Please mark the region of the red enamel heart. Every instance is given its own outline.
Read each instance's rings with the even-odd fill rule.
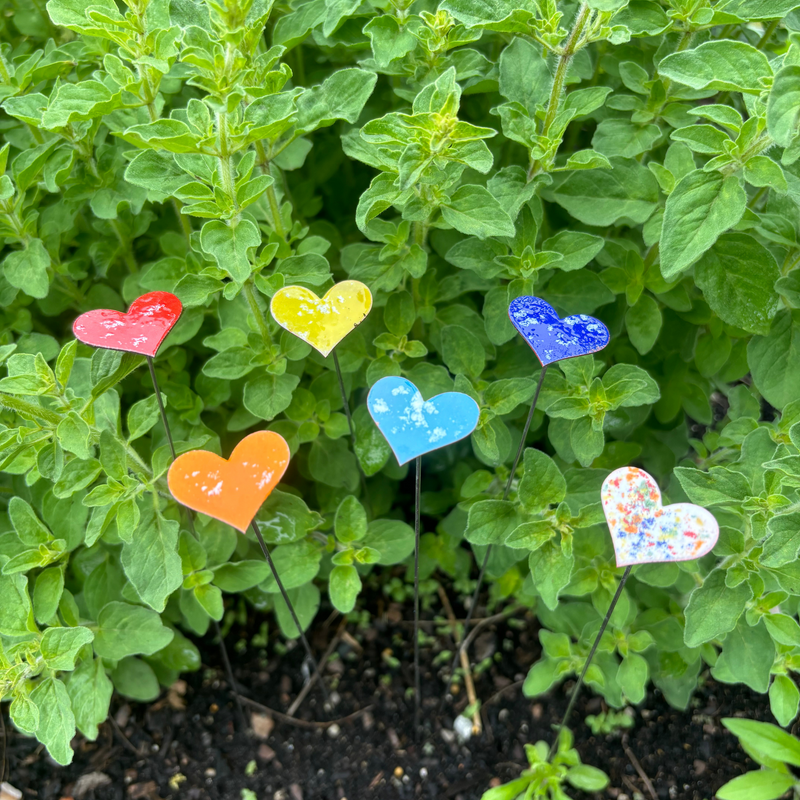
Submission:
[[[78,317],[73,324],[73,332],[77,339],[86,344],[97,347],[134,353],[154,357],[164,339],[177,322],[182,312],[182,305],[178,297],[168,292],[154,291],[140,297],[133,302],[127,313],[106,309],[98,309],[87,312]]]

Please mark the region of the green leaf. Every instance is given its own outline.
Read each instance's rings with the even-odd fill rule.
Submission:
[[[366,511],[356,497],[351,495],[344,498],[338,507],[335,515],[334,526],[336,537],[342,544],[361,540],[367,535],[367,518]]]
[[[302,629],[306,630],[316,615],[320,602],[320,593],[318,588],[312,584],[307,585],[287,592],[293,605]],[[276,595],[274,600],[276,613],[281,631],[286,638],[293,639],[298,637],[297,627],[281,595]]]
[[[548,93],[552,80],[550,71],[540,49],[530,42],[520,37],[515,37],[509,46],[503,49],[499,61],[499,80],[500,94],[508,100],[519,102],[532,115]]]
[[[763,549],[759,560],[764,566],[775,567],[795,561],[800,550],[800,513],[792,512],[793,513],[776,515],[769,519],[767,523],[767,536],[763,541]]]
[[[545,509],[550,505],[556,505],[565,499],[567,492],[566,482],[561,472],[553,460],[540,450],[529,448],[525,450],[523,458],[524,472],[518,491],[519,499],[527,512],[536,513]]]
[[[26,636],[37,630],[34,622],[31,604],[27,589],[27,577],[20,573],[5,575],[0,570],[0,634],[12,637]],[[4,559],[0,557],[0,564]]]
[[[750,487],[744,475],[739,472],[723,467],[715,467],[707,472],[688,467],[677,467],[674,472],[684,490],[692,502],[705,506],[730,504],[740,502],[746,497],[750,495]]]
[[[98,80],[88,80],[77,83],[63,83],[50,99],[48,106],[42,118],[42,127],[49,129],[62,128],[72,123],[107,115],[122,104],[120,92],[114,93]]]
[[[720,235],[738,223],[744,213],[747,197],[738,180],[733,174],[726,177],[719,173],[695,170],[684,177],[669,196],[666,203],[660,243],[662,276],[668,281],[673,280],[713,245]]]
[[[765,335],[769,333],[771,321],[778,311],[779,297],[773,286],[780,276],[780,270],[771,252],[750,235],[737,233],[722,235],[700,259],[695,268],[695,279],[710,307],[721,319],[731,325],[755,333]]]
[[[97,727],[106,720],[113,691],[113,685],[107,676],[102,661],[100,658],[83,660],[69,677],[67,688],[78,729],[91,741],[96,740],[99,732]]]
[[[354,566],[335,566],[331,572],[329,579],[329,593],[331,602],[336,609],[342,613],[348,613],[353,610],[358,595],[361,589],[362,583],[358,572]]]
[[[773,641],[764,624],[760,622],[754,626],[748,625],[744,618],[740,618],[735,628],[726,637],[721,655],[712,671],[712,675],[724,676],[726,680],[732,679],[745,684],[755,691],[762,693],[767,692],[770,680],[770,673],[775,657],[775,647]]]
[[[312,580],[319,570],[321,555],[319,544],[313,541],[304,540],[290,544],[277,546],[272,551],[273,562],[284,586],[287,590],[302,586]],[[280,591],[270,570],[260,587],[263,591],[274,594]]]
[[[213,220],[205,223],[200,233],[200,245],[203,251],[215,261],[220,269],[226,271],[237,283],[244,283],[250,276],[252,267],[249,258],[251,248],[257,247],[261,242],[261,237],[255,225],[247,219],[241,219],[233,226],[219,220]]]
[[[633,159],[611,158],[612,169],[595,169],[566,173],[561,177],[556,177],[551,187],[543,191],[546,198],[554,200],[579,221],[589,225],[604,227],[629,220],[631,224],[642,224],[649,218],[658,206],[659,191],[657,181],[651,172]]]
[[[268,544],[286,544],[301,540],[312,530],[322,525],[324,519],[317,512],[311,511],[303,500],[295,495],[275,488],[261,508],[256,518],[263,537]]]
[[[372,92],[377,80],[377,75],[373,72],[355,68],[337,70],[320,85],[305,90],[297,100],[297,119],[296,124],[298,133],[306,133],[332,124],[340,118],[352,124],[355,123]]]
[[[220,565],[214,571],[214,584],[224,592],[235,593],[242,592],[259,584],[266,580],[270,574],[270,569],[265,560],[245,560]]]
[[[465,537],[470,543],[477,545],[487,545],[502,544],[519,522],[513,502],[500,500],[482,500],[470,506]]]
[[[414,530],[410,526],[403,522],[395,520],[383,519],[369,522],[367,535],[363,541],[363,545],[374,549],[380,552],[381,556],[377,564],[386,565],[392,565],[400,563],[414,550]]]
[[[53,537],[49,530],[39,519],[31,506],[20,497],[11,497],[8,506],[8,516],[17,535],[24,544],[34,547],[52,541]]]
[[[79,650],[94,639],[94,634],[88,628],[82,627],[69,628],[49,627],[43,634],[40,645],[42,656],[48,668],[55,670],[73,670]]]
[[[626,329],[631,342],[640,354],[644,355],[650,351],[656,343],[662,327],[663,319],[659,305],[650,295],[642,294],[634,306],[628,309],[625,318]]]
[[[177,551],[178,538],[180,527],[177,521],[165,519],[150,506],[141,515],[138,527],[130,540],[123,545],[121,562],[127,576],[142,601],[157,611],[164,611],[169,596],[180,587],[183,579],[180,558]]]
[[[773,714],[782,727],[788,727],[798,714],[798,705],[800,705],[800,691],[792,679],[786,675],[775,675],[769,690],[770,707]]]
[[[718,91],[739,91],[751,94],[758,94],[762,91],[761,79],[773,75],[768,60],[764,53],[746,42],[727,40],[708,41],[692,49],[670,54],[661,60],[658,69],[661,76],[696,89],[712,89]]]
[[[466,185],[460,187],[440,208],[444,220],[455,229],[463,233],[484,239],[490,236],[513,236],[515,231],[513,221],[499,203],[485,187],[474,185]]]
[[[131,699],[141,702],[151,702],[157,698],[160,692],[159,682],[152,668],[147,663],[137,658],[129,657],[120,661],[111,674],[115,689],[122,695]]]
[[[786,64],[776,74],[767,104],[767,125],[770,136],[781,146],[787,147],[795,137],[800,116],[800,65]]]
[[[76,728],[75,719],[66,687],[62,681],[54,677],[49,677],[41,680],[31,694],[31,699],[39,710],[39,725],[36,731],[36,737],[47,749],[52,758],[61,765],[71,764],[73,753],[70,743],[75,734]]]
[[[292,399],[292,394],[299,382],[299,378],[295,375],[287,373],[280,375],[269,373],[250,380],[245,384],[243,402],[246,409],[255,416],[268,421],[273,419],[288,407]]]
[[[57,567],[42,570],[36,578],[33,596],[33,604],[35,619],[41,624],[45,624],[51,621],[57,610],[64,588],[64,571]]]
[[[716,796],[720,800],[776,800],[784,795],[795,783],[793,776],[767,769],[750,772],[733,779],[725,784],[717,791]]]
[[[529,565],[536,589],[547,608],[553,611],[558,605],[558,598],[561,591],[569,584],[574,560],[572,555],[565,555],[562,547],[556,540],[551,540],[529,555]]]
[[[98,656],[114,660],[120,660],[126,656],[138,654],[151,655],[167,645],[173,639],[173,632],[162,624],[159,614],[152,610],[122,602],[115,601],[109,603],[102,608],[98,616],[94,648]]]
[[[5,278],[11,286],[18,288],[31,297],[41,299],[47,296],[49,289],[49,277],[48,270],[51,265],[50,255],[40,239],[35,238],[29,240],[24,249],[11,251],[3,262],[3,269]]]
[[[744,719],[723,718],[723,725],[735,735],[747,749],[751,753],[757,757],[764,756],[796,767],[800,765],[800,742],[788,733],[771,724]]]
[[[719,637],[733,630],[742,614],[748,601],[752,598],[752,591],[748,583],[744,582],[733,588],[727,588],[725,580],[725,569],[714,569],[705,579],[702,585],[694,590],[685,611],[686,620],[684,638],[688,647],[695,647]]]
[[[585,764],[578,764],[569,768],[566,777],[568,782],[577,789],[588,792],[598,792],[603,790],[609,785],[609,778],[603,771],[595,767]]]
[[[485,354],[483,346],[478,338],[468,329],[459,325],[451,325],[442,329],[442,358],[452,374],[463,374],[475,378],[479,376],[485,367]]]
[[[779,409],[800,396],[800,312],[784,310],[777,314],[767,335],[753,337],[747,345],[747,362],[755,385],[770,404]]]

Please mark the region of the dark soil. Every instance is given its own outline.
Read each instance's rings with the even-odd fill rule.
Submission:
[[[261,738],[243,731],[224,674],[218,648],[209,641],[199,642],[205,666],[150,705],[129,704],[116,696],[112,702],[113,720],[104,724],[97,742],[75,738],[76,760],[67,768],[56,767],[34,740],[9,732],[7,780],[27,798],[93,800],[384,800],[419,798],[478,800],[489,786],[517,777],[525,765],[523,744],[553,737],[551,725],[560,719],[572,681],[533,702],[522,695],[520,682],[540,651],[533,620],[501,621],[485,628],[472,647],[473,664],[480,660],[486,668],[475,677],[476,695],[483,700],[483,733],[459,746],[452,731],[455,714],[468,704],[463,692],[438,715],[440,687],[449,664],[434,656],[451,644],[443,629],[429,624],[430,646],[423,647],[423,733],[420,746],[413,739],[413,699],[405,694],[413,682],[410,626],[402,620],[400,607],[391,606],[375,616],[372,629],[317,620],[311,645],[320,655],[338,634],[343,634],[325,673],[337,704],[327,716],[318,686],[311,691],[297,714],[301,724],[260,718]],[[766,697],[742,688],[719,684],[707,677],[687,712],[673,710],[656,691],[635,710],[635,725],[622,736],[594,737],[582,718],[601,709],[601,701],[584,688],[571,723],[582,760],[608,772],[612,782],[602,797],[630,800],[636,792],[648,800],[709,800],[724,782],[754,766],[720,722],[722,716],[741,716],[773,722]],[[227,639],[242,694],[277,711],[286,711],[302,685],[300,647],[280,656],[271,642],[268,651],[250,646],[244,632],[233,629]],[[340,720],[327,729],[313,722]],[[656,795],[649,790],[642,775],[650,779]],[[247,717],[258,710],[247,704]]]

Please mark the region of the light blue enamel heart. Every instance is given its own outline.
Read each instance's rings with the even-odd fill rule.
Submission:
[[[370,414],[392,449],[400,465],[404,464],[419,456],[446,446],[466,437],[475,429],[479,418],[479,408],[476,402],[466,394],[458,392],[447,392],[425,401],[416,386],[405,378],[390,376],[381,379],[374,384],[369,393],[367,405]]]

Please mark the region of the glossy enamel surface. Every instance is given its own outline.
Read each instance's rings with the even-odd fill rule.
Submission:
[[[283,437],[273,432],[261,431],[246,436],[236,447],[228,460],[208,451],[196,450],[182,454],[173,462],[168,474],[168,485],[173,497],[183,505],[226,523],[244,533],[263,503],[280,480],[288,467],[290,456],[289,446]]]

